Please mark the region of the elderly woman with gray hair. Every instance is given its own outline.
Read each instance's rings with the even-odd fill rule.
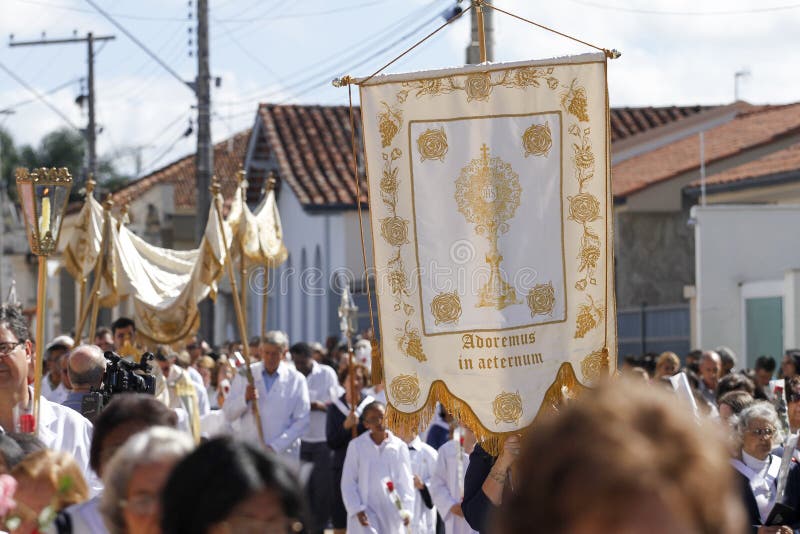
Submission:
[[[194,449],[194,441],[187,433],[163,426],[156,426],[133,436],[114,455],[104,471],[105,490],[102,496],[100,508],[105,524],[110,534],[152,534],[160,532],[160,509],[161,491],[174,466]]]
[[[773,517],[773,509],[779,510],[783,504],[800,513],[800,472],[796,464],[788,465],[788,475],[786,479],[785,490],[778,496],[778,490],[782,459],[771,453],[775,446],[779,445],[782,439],[781,424],[774,407],[769,402],[755,402],[740,413],[736,428],[740,446],[738,455],[730,461],[739,475],[743,503],[748,514],[751,531],[758,534],[792,534],[794,528],[800,526],[796,518],[788,518],[785,513],[782,521]],[[791,526],[786,524],[792,522]]]

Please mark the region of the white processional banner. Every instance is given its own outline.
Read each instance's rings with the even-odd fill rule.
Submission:
[[[615,369],[616,331],[613,300],[612,235],[606,59],[602,53],[550,60],[478,66],[416,74],[376,76],[360,86],[385,380],[394,425],[424,425],[438,400],[451,409],[487,441],[528,426],[543,409],[559,404],[563,393],[589,385]]]

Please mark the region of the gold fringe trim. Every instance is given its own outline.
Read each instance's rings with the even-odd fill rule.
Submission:
[[[371,377],[372,385],[376,385],[382,382],[384,378],[383,369],[382,365],[383,365],[381,349],[381,344],[372,339],[371,346],[372,350],[371,355]]]
[[[579,382],[572,366],[569,362],[565,362],[560,367],[553,382],[546,391],[539,409],[530,427],[516,431],[500,433],[491,431],[484,426],[467,403],[450,392],[444,382],[437,380],[431,385],[426,402],[420,410],[412,413],[402,412],[387,402],[387,417],[389,426],[395,433],[421,432],[432,420],[437,402],[441,403],[452,416],[474,432],[483,449],[493,456],[499,455],[506,437],[528,431],[536,426],[540,419],[558,410],[568,398],[577,397],[588,388]],[[373,360],[373,374],[376,368]]]

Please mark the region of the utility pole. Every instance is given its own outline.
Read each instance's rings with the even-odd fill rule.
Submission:
[[[493,26],[494,11],[492,8],[480,7],[474,5],[470,13],[471,19],[471,40],[469,45],[466,50],[466,64],[476,64],[480,63],[480,37],[478,15],[478,9],[482,9],[485,33],[486,59],[490,62],[494,61],[494,24]]]
[[[196,236],[199,243],[205,231],[211,200],[209,190],[214,167],[210,125],[210,79],[209,56],[209,22],[208,0],[197,0],[198,19],[197,36],[197,47],[198,69],[195,87],[198,102],[196,167],[197,171],[197,195]],[[200,305],[201,319],[201,331],[204,338],[213,343],[214,331],[214,307],[210,299],[206,299]],[[248,341],[242,340],[243,344]]]
[[[95,118],[95,100],[96,98],[94,86],[94,43],[98,41],[105,41],[114,40],[116,36],[94,36],[92,32],[88,32],[86,37],[79,37],[60,39],[43,39],[36,41],[13,41],[8,44],[12,47],[22,46],[76,43],[87,43],[88,81],[88,125],[85,133],[87,142],[87,151],[88,155],[87,168],[87,177],[96,175],[97,162],[96,139],[97,132]]]

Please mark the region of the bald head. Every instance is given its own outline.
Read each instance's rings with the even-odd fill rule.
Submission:
[[[101,349],[95,345],[80,345],[70,353],[68,363],[68,373],[74,390],[84,390],[88,391],[91,387],[99,388],[101,385],[106,366],[106,360]]]

